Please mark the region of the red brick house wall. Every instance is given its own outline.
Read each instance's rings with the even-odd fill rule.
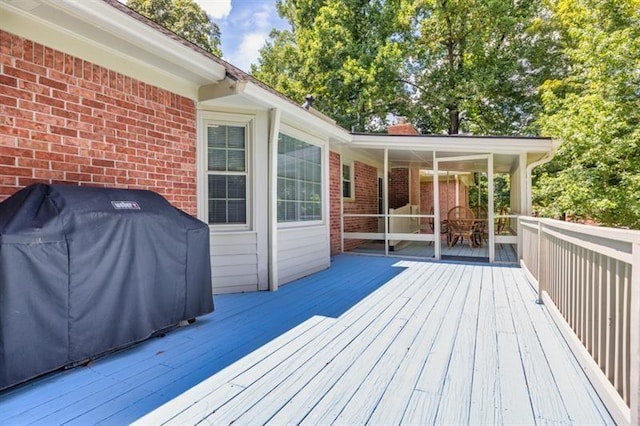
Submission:
[[[340,205],[342,184],[341,183],[341,161],[340,154],[330,151],[329,155],[330,171],[330,177],[329,181],[330,189],[330,253],[332,256],[341,252],[341,212]]]
[[[357,161],[353,163],[354,185],[354,200],[343,200],[345,214],[378,214],[378,172],[376,167]],[[341,155],[335,152],[330,152],[330,238],[331,256],[341,252],[341,217],[340,202],[342,195]],[[378,232],[378,221],[377,217],[367,218],[347,218],[344,221],[345,232],[368,232],[373,233]],[[367,241],[361,240],[345,240],[344,245],[345,251],[350,250]]]
[[[447,217],[448,210],[456,205],[468,205],[468,187],[462,182],[459,183],[459,203],[456,203],[456,185],[453,179],[447,186],[447,182],[439,181],[440,193],[440,215],[443,220]],[[420,182],[421,194],[420,211],[428,214],[433,206],[434,199],[433,194],[433,182]],[[449,201],[447,206],[447,195]]]
[[[393,209],[401,207],[409,203],[410,198],[409,177],[409,169],[405,168],[392,168],[389,173],[388,192],[389,199],[388,204],[389,208]]]
[[[0,30],[0,202],[23,187],[35,182],[64,183],[154,190],[164,196],[176,206],[192,214],[196,215],[196,115],[194,101],[72,56]]]
[[[394,125],[389,126],[387,129],[387,133],[391,135],[417,135],[421,133],[410,123],[402,122]]]
[[[354,165],[354,192],[355,196],[353,201],[347,200],[343,202],[345,214],[378,214],[378,172],[376,167],[355,160]],[[378,232],[378,217],[360,217],[356,218],[344,218],[344,228],[345,232],[359,232],[374,233]],[[350,250],[365,242],[360,240],[345,240],[344,247],[346,251]]]

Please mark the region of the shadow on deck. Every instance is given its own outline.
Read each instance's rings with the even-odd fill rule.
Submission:
[[[131,422],[185,391],[277,337],[314,316],[338,317],[401,272],[404,268],[392,267],[399,259],[374,258],[355,256],[338,256],[332,260],[331,268],[282,287],[276,292],[264,292],[214,296],[215,312],[199,318],[195,324],[172,331],[162,338],[155,338],[97,360],[88,366],[51,374],[0,393],[0,424],[26,424],[35,422],[59,425],[68,421],[90,423],[106,422],[119,424]]]

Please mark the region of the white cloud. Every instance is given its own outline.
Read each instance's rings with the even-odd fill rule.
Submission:
[[[230,55],[229,59],[231,63],[243,70],[248,71],[250,68],[251,63],[256,62],[259,55],[258,54],[259,49],[263,46],[268,36],[268,33],[263,33],[256,32],[252,33],[244,34],[240,43],[238,46],[237,50]]]
[[[196,0],[196,1],[204,11],[205,10],[210,17],[214,19],[224,19],[230,14],[232,7],[231,0]]]

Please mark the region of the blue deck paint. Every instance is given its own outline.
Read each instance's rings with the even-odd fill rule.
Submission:
[[[172,331],[162,338],[154,338],[125,350],[99,359],[87,366],[54,373],[0,393],[0,424],[27,424],[31,423],[60,424],[69,422],[73,424],[119,424],[128,423],[146,414],[286,332],[314,316],[338,317],[401,272],[403,268],[393,266],[399,259],[378,257],[341,255],[333,258],[329,269],[281,287],[277,292],[266,292],[215,296],[216,311],[199,319],[195,324]]]

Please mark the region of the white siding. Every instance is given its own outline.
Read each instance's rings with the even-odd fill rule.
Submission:
[[[526,191],[526,187],[522,179],[522,175],[524,164],[522,164],[523,157],[521,157],[517,165],[515,165],[511,171],[510,176],[510,184],[511,188],[510,193],[510,200],[511,212],[515,214],[515,213],[522,214],[523,212],[524,191]]]
[[[210,238],[211,259],[213,288],[214,294],[256,291],[258,290],[258,266],[257,243],[257,233],[251,232],[239,233],[235,234],[229,233],[219,234],[212,232]]]
[[[329,234],[328,229],[326,225],[304,228],[300,228],[278,229],[278,268],[279,284],[284,284],[327,268],[330,266],[330,257]]]

